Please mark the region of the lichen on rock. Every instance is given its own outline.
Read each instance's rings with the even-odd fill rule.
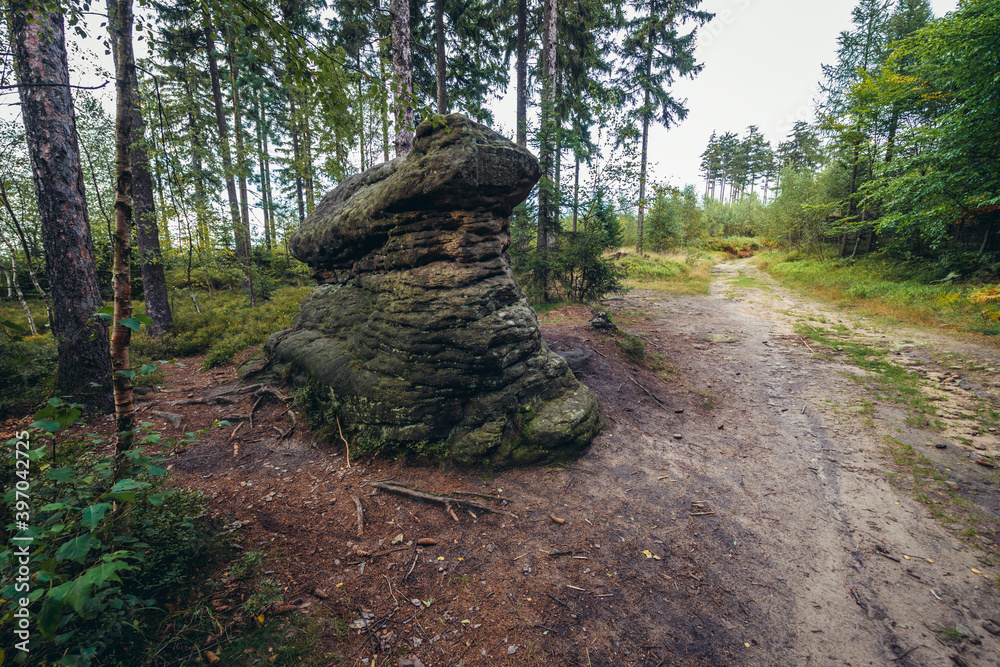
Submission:
[[[319,284],[305,300],[292,328],[272,336],[267,343],[270,366],[328,391],[331,410],[358,441],[406,451],[431,447],[464,464],[521,465],[581,451],[597,433],[601,420],[596,399],[575,377],[564,360],[550,351],[541,338],[537,318],[514,279],[506,252],[510,242],[508,218],[513,207],[525,199],[541,174],[538,162],[530,153],[487,128],[456,113],[418,126],[412,152],[345,180],[325,197],[289,240],[292,253],[311,267]]]

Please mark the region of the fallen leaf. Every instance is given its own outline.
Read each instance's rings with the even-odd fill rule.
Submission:
[[[653,557],[652,553],[648,550],[643,550],[642,552],[646,557],[648,559],[654,558]]]
[[[221,663],[221,659],[218,655],[211,651],[205,651],[204,654],[205,660],[208,664],[212,665],[216,665]]]
[[[265,616],[262,614],[258,616],[257,619],[259,623],[263,624],[265,620]]]
[[[744,643],[745,647],[750,648],[751,646],[751,644],[747,642]]]
[[[981,571],[975,568],[970,568],[973,573],[978,574],[983,574]]]
[[[440,556],[436,558],[438,559],[436,560],[440,561],[444,561],[445,559],[445,557],[444,556]]]
[[[927,562],[931,564],[934,564],[935,562],[933,559],[927,558],[926,561]]]
[[[907,555],[903,555],[903,558],[906,560],[911,560],[911,558]]]
[[[553,514],[550,513],[549,516],[550,519],[557,524],[561,525],[566,523],[566,519],[558,517]]]
[[[404,538],[403,534],[401,533],[395,536],[392,541],[391,544],[398,544],[403,542]]]

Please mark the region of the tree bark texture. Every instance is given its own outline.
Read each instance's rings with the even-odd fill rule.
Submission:
[[[397,157],[408,154],[412,148],[414,128],[413,89],[413,64],[412,60],[409,0],[390,0],[392,54],[393,66],[393,87],[396,123],[395,149]]]
[[[130,110],[132,143],[130,150],[130,160],[132,175],[132,205],[142,280],[146,314],[154,322],[148,329],[151,336],[157,336],[168,330],[173,323],[162,258],[151,173],[145,140],[145,121],[141,112],[137,72],[133,58],[131,62],[124,63],[129,80],[125,92],[129,95],[125,102]],[[112,51],[116,69],[121,51],[117,44],[117,36],[112,19],[109,23],[113,47]],[[117,13],[116,0],[107,0],[109,18]]]
[[[516,141],[519,146],[526,147],[527,109],[527,0],[517,0],[517,34],[516,57]]]
[[[84,185],[70,87],[62,14],[36,15],[33,22],[27,22],[23,2],[12,1],[8,5],[22,111],[38,206],[47,271],[53,303],[53,332],[58,342],[59,356],[56,387],[60,393],[71,395],[91,410],[106,412],[112,408],[111,366],[107,326],[93,314],[102,307],[94,259],[94,251],[87,214]]]
[[[436,84],[437,110],[439,114],[444,115],[448,114],[448,107],[446,73],[446,57],[443,0],[435,0],[436,51]]]
[[[132,0],[117,0],[114,4],[114,12],[111,23],[114,36],[113,47],[117,52],[116,65],[116,124],[115,143],[116,147],[115,176],[116,189],[113,268],[114,312],[111,345],[117,437],[116,454],[120,456],[132,447],[135,424],[135,415],[129,358],[131,329],[122,323],[132,317],[131,294],[131,268],[133,212],[133,179],[131,161],[133,134],[132,122],[133,118],[131,80],[128,69],[135,67],[132,46]]]

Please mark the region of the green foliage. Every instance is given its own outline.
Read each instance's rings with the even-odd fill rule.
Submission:
[[[84,455],[69,465],[60,468],[45,460],[45,446],[28,451],[31,473],[26,475],[13,454],[5,458],[0,469],[6,491],[0,509],[7,531],[30,538],[30,592],[19,590],[13,576],[3,577],[12,583],[0,593],[0,632],[12,637],[20,597],[30,599],[32,659],[49,665],[133,664],[144,649],[160,615],[158,602],[176,597],[210,559],[211,538],[198,525],[205,508],[200,496],[166,489],[163,462],[143,453],[141,447],[128,452],[123,478],[115,479],[113,459]],[[15,540],[0,550],[0,568],[9,576],[23,563]],[[12,522],[18,512],[26,511],[18,490],[31,499],[30,528],[20,530]],[[55,402],[52,409],[72,408]]]
[[[655,251],[663,251],[689,242],[695,234],[700,236],[702,211],[698,207],[697,197],[693,187],[689,185],[682,191],[666,186],[655,186],[653,202],[644,221],[648,247]]]
[[[609,293],[620,293],[625,289],[621,283],[627,271],[603,255],[607,245],[606,236],[603,229],[598,229],[593,232],[563,232],[551,252],[551,275],[568,298],[578,301],[586,301],[600,298]]]
[[[26,336],[20,335],[9,324],[4,326],[0,336],[0,418],[25,413],[43,403],[50,393],[57,366],[58,352],[56,342],[50,335]],[[13,320],[3,319],[8,323]]]
[[[615,340],[617,344],[627,357],[627,358],[636,363],[640,363],[645,359],[647,342],[638,336],[627,334],[617,337]]]
[[[702,246],[707,250],[726,253],[728,257],[737,258],[751,257],[765,245],[757,238],[753,237],[724,237],[720,238],[712,238],[705,241]]]
[[[132,346],[136,354],[148,359],[191,356],[205,352],[204,368],[208,369],[228,363],[236,353],[264,342],[268,336],[290,325],[308,288],[288,287],[275,291],[271,299],[252,308],[244,303],[241,295],[231,292],[218,292],[211,296],[203,294],[198,296],[201,313],[195,313],[191,300],[175,301],[173,331],[151,339],[143,331],[132,337]]]
[[[620,261],[625,268],[630,279],[635,280],[663,280],[685,275],[689,272],[689,268],[686,264],[670,259],[666,259],[649,254],[640,256],[631,254],[623,257]]]

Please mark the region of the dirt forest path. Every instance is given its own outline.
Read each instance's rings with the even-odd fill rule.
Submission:
[[[1000,641],[983,627],[998,630],[989,620],[998,618],[996,572],[981,565],[979,552],[963,544],[930,514],[927,506],[894,489],[886,479],[891,469],[883,439],[888,434],[925,452],[934,436],[906,426],[904,416],[890,402],[878,406],[850,377],[866,373],[839,360],[820,358],[794,327],[801,321],[841,325],[894,348],[903,364],[930,366],[943,341],[967,359],[974,354],[988,366],[996,365],[996,350],[915,332],[883,332],[864,320],[795,296],[742,260],[718,265],[710,296],[667,296],[633,291],[621,305],[644,315],[632,328],[658,346],[691,397],[702,397],[701,410],[622,429],[618,439],[649,445],[628,455],[660,464],[670,477],[630,491],[634,497],[656,497],[665,482],[671,495],[687,498],[693,511],[677,525],[709,555],[691,559],[718,588],[731,590],[749,612],[723,619],[723,609],[716,609],[727,633],[745,641],[735,646],[733,664],[904,665],[1000,664]],[[949,464],[961,488],[986,494],[985,509],[995,509],[996,475],[983,473],[964,456],[956,453]],[[702,519],[701,508],[715,513]]]
[[[636,290],[604,304],[621,328],[648,341],[644,361],[629,360],[613,336],[590,328],[591,310],[573,305],[544,315],[541,330],[552,348],[583,360],[577,374],[597,395],[609,424],[581,458],[565,464],[492,473],[410,466],[366,456],[348,466],[338,443],[325,445],[298,420],[292,433],[284,404],[233,393],[238,384],[231,370],[200,373],[191,366],[170,369],[170,383],[143,399],[146,417],[181,412],[176,432],[202,427],[223,416],[256,411],[250,424],[216,430],[180,454],[173,467],[180,484],[206,491],[219,524],[235,527],[244,550],[268,550],[268,575],[286,584],[285,601],[309,614],[321,608],[334,618],[316,640],[315,652],[337,665],[396,665],[400,657],[429,667],[463,665],[876,665],[1000,665],[1000,632],[996,559],[998,474],[988,466],[998,452],[996,428],[969,419],[997,399],[997,350],[932,332],[884,330],[863,318],[798,296],[741,259],[718,264],[710,295],[687,296]],[[936,409],[931,430],[901,406],[864,386],[872,372],[800,335],[796,329],[827,330],[884,350],[894,365],[911,371]],[[500,498],[513,516],[444,508],[373,488],[369,482],[385,479],[437,495],[459,490]],[[359,529],[355,508],[364,506],[364,529]]]

